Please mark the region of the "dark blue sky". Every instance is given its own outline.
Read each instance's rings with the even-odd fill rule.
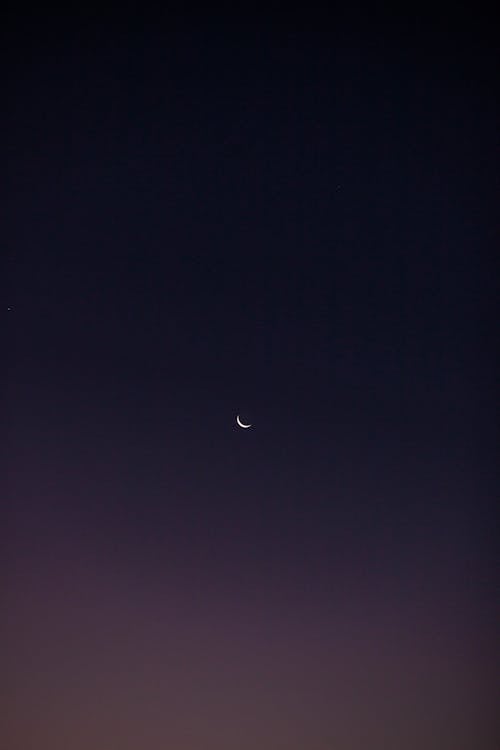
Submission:
[[[73,571],[99,614],[99,569],[133,593],[145,622],[162,599],[155,587],[173,579],[174,602],[196,600],[198,609],[180,614],[180,631],[195,620],[232,633],[231,610],[219,602],[266,591],[249,611],[274,636],[276,602],[284,590],[296,615],[322,628],[319,647],[324,659],[346,645],[335,629],[336,596],[351,633],[360,628],[372,655],[389,647],[384,617],[422,633],[454,632],[455,622],[473,623],[457,636],[457,649],[434,675],[432,640],[419,643],[432,685],[443,681],[450,719],[441,726],[419,720],[426,679],[401,710],[403,737],[424,737],[415,747],[457,748],[456,737],[490,737],[488,658],[474,650],[491,636],[494,504],[493,279],[490,260],[496,234],[496,100],[493,45],[486,28],[452,29],[436,24],[346,22],[316,31],[246,29],[241,24],[173,31],[167,18],[135,22],[133,17],[41,24],[14,23],[4,33],[10,80],[4,94],[7,161],[7,270],[4,290],[7,489],[8,574],[14,623],[36,611],[63,622],[78,641],[82,621],[54,592],[64,570]],[[251,690],[257,747],[278,748],[291,725],[301,747],[366,747],[350,730],[374,709],[380,689],[390,706],[399,678],[410,691],[408,672],[352,701],[339,724],[328,719],[346,681],[362,679],[347,656],[340,684],[321,683],[316,700],[301,699],[302,714],[285,701],[290,723],[269,728],[258,690]],[[227,732],[206,719],[203,747],[243,746],[245,712],[224,702],[232,689],[223,683],[217,710],[235,717]],[[12,670],[24,676],[12,703],[34,717],[37,690],[48,691],[57,705],[58,687],[13,657]],[[148,747],[199,748],[168,721],[154,717]],[[66,748],[59,719],[32,720],[38,747]],[[118,681],[106,690],[131,707],[128,737],[148,718]],[[111,709],[81,748],[116,742]],[[110,629],[130,616],[125,600],[105,594]],[[386,720],[372,726],[370,747],[391,747]],[[143,631],[120,646],[120,663],[141,650]],[[248,648],[236,651],[236,683],[248,674]],[[188,685],[185,699],[186,725],[197,724],[194,695]],[[69,732],[75,736],[82,697],[69,706]],[[270,660],[273,688],[283,701],[279,663]],[[380,677],[399,660],[386,653],[373,669]],[[483,702],[473,706],[466,686],[478,679]],[[312,651],[297,682],[315,680]],[[307,626],[291,642],[313,648]],[[255,426],[244,432],[233,425],[237,412]],[[205,662],[189,650],[189,674]],[[138,581],[148,581],[150,599],[142,602]],[[361,613],[375,600],[374,622]],[[13,629],[11,652],[24,647]],[[402,639],[401,652],[410,660],[414,650]],[[156,678],[168,681],[168,670],[157,666]],[[26,736],[13,722],[11,740]],[[24,637],[36,651],[37,634]],[[462,666],[459,648],[471,653]],[[55,672],[65,659],[55,655]],[[218,658],[229,659],[222,644]]]

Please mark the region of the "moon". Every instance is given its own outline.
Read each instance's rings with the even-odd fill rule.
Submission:
[[[249,424],[244,424],[240,419],[239,415],[236,416],[236,421],[239,427],[246,429],[250,428],[253,425]]]

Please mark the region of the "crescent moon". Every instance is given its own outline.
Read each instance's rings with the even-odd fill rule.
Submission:
[[[244,424],[240,419],[239,415],[236,416],[236,421],[239,427],[246,429],[250,428],[253,425],[249,424]]]

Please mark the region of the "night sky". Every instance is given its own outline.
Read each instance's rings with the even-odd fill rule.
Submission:
[[[3,266],[2,464],[3,668],[2,749],[20,750],[497,750],[500,736],[495,710],[498,652],[494,641],[495,438],[492,250],[497,239],[498,153],[494,42],[486,23],[451,28],[435,19],[385,22],[343,19],[314,27],[204,23],[176,25],[165,15],[145,19],[124,11],[117,18],[11,19],[2,32],[2,54],[8,74],[2,95],[7,263]],[[253,426],[246,431],[235,425],[236,414]]]

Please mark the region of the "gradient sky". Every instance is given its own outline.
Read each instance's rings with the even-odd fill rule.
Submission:
[[[3,97],[8,173],[6,196],[8,257],[2,295],[5,342],[2,495],[5,626],[1,639],[5,668],[0,745],[8,750],[494,750],[500,740],[494,689],[499,667],[494,622],[495,560],[493,341],[494,279],[488,259],[495,240],[496,126],[495,52],[487,24],[451,29],[435,20],[382,23],[340,20],[319,31],[209,24],[174,30],[167,16],[147,19],[125,13],[118,19],[11,19],[1,38],[10,76]],[[236,413],[254,425],[247,431],[234,426]]]

